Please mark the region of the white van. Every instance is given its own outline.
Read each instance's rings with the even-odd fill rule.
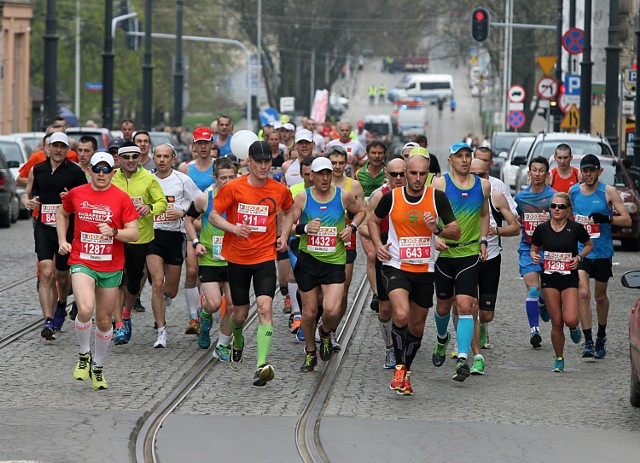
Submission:
[[[454,90],[453,76],[446,74],[422,74],[412,78],[406,83],[399,96],[400,99],[407,98],[420,98],[424,101],[429,100],[433,105],[441,95],[446,101],[452,97]]]

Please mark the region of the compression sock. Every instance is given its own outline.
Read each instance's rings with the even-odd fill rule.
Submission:
[[[270,349],[272,340],[273,330],[273,325],[259,325],[257,333],[257,368],[267,363],[267,359]]]
[[[298,299],[298,286],[296,282],[289,282],[288,284],[288,288],[289,294],[297,295],[295,296],[297,297],[290,298],[292,309],[292,313],[295,314],[299,314],[301,313],[300,306]]]
[[[473,334],[474,326],[473,315],[460,315],[459,317],[457,330],[456,333],[456,337],[458,344],[458,357],[467,358]]]
[[[405,358],[404,353],[406,348],[408,332],[408,325],[401,328],[392,323],[393,344],[395,356],[396,356],[397,363],[405,365]]]
[[[591,328],[589,329],[583,329],[583,331],[585,342],[588,341],[592,341],[592,330]]]
[[[539,294],[538,300],[539,308],[546,307],[546,302],[543,296],[542,297],[542,293]]]
[[[232,330],[233,340],[233,346],[237,348],[242,348],[244,345],[243,329],[244,323],[238,325],[234,321],[233,316],[231,316],[230,321],[230,325]]]
[[[392,332],[392,320],[383,321],[378,318],[380,329],[385,347],[389,348],[393,345]]]
[[[527,296],[526,301],[526,311],[529,322],[531,328],[539,326],[539,293],[537,287],[532,286]]]
[[[189,287],[185,286],[184,291],[187,308],[191,319],[197,318],[197,309],[199,302],[199,297],[200,295],[197,287],[194,285]]]
[[[450,318],[450,312],[444,316],[440,316],[436,310],[434,310],[434,316],[436,324],[437,330],[437,335],[440,340],[445,340],[447,336],[447,331]]]
[[[107,332],[103,332],[96,328],[95,333],[95,344],[94,365],[102,366],[108,348],[111,342],[112,337],[113,333],[113,329],[111,327]]]
[[[90,352],[90,341],[92,324],[92,320],[90,320],[86,323],[81,322],[76,316],[75,325],[75,329],[77,336],[79,344],[80,349],[80,353],[86,353]]]
[[[604,339],[606,338],[606,324],[604,325],[598,324],[597,338]]]
[[[286,297],[288,294],[289,296],[289,290],[288,286],[280,286],[280,292],[283,297]]]
[[[407,370],[411,370],[411,365],[421,345],[421,341],[422,337],[417,337],[408,332],[407,339],[407,343],[405,351],[405,365]]]

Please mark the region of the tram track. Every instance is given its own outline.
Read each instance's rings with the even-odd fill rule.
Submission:
[[[7,291],[15,287],[28,282],[35,279],[38,275],[31,274],[31,275],[24,277],[23,277],[8,284],[2,287],[0,287],[0,293]]]

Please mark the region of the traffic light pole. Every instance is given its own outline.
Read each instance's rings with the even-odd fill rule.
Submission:
[[[620,47],[618,44],[618,24],[619,20],[618,15],[619,11],[618,4],[618,0],[610,0],[608,40],[608,44],[605,48],[606,52],[606,87],[605,110],[605,135],[608,140],[615,155],[619,156],[619,140],[618,136],[619,106],[620,102],[618,93],[619,89],[619,67]]]
[[[580,105],[580,132],[585,133],[590,133],[591,129],[591,115],[592,93],[592,69],[593,63],[591,57],[591,32],[592,28],[591,24],[592,14],[592,0],[585,0],[584,33],[583,61],[581,63],[581,82]]]
[[[59,37],[57,33],[56,4],[55,0],[47,0],[46,21],[46,29],[43,37],[44,41],[44,122],[42,129],[53,122],[58,113],[57,98],[57,46]]]
[[[562,33],[563,25],[563,0],[557,0],[557,14],[556,18],[557,22],[556,27],[556,54],[557,52],[556,71],[555,76],[558,86],[561,84],[562,78],[562,39],[563,31]],[[561,116],[559,111],[555,111],[553,115],[550,106],[547,120],[551,117],[553,118],[553,128],[554,132],[560,132]],[[560,108],[560,99],[561,97],[560,92],[557,92],[556,99],[556,110]]]

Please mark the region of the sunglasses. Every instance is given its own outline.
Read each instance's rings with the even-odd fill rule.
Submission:
[[[134,159],[134,160],[139,158],[140,156],[140,154],[136,153],[134,154],[121,154],[120,157],[121,158],[125,160]]]
[[[550,208],[553,209],[558,209],[563,210],[568,208],[569,207],[567,204],[559,203],[550,203]]]
[[[389,175],[394,178],[400,177],[404,177],[405,176],[405,172],[388,172]]]
[[[109,166],[92,166],[91,171],[97,174],[98,174],[102,172],[104,174],[108,174],[112,172],[113,170],[113,168]]]

